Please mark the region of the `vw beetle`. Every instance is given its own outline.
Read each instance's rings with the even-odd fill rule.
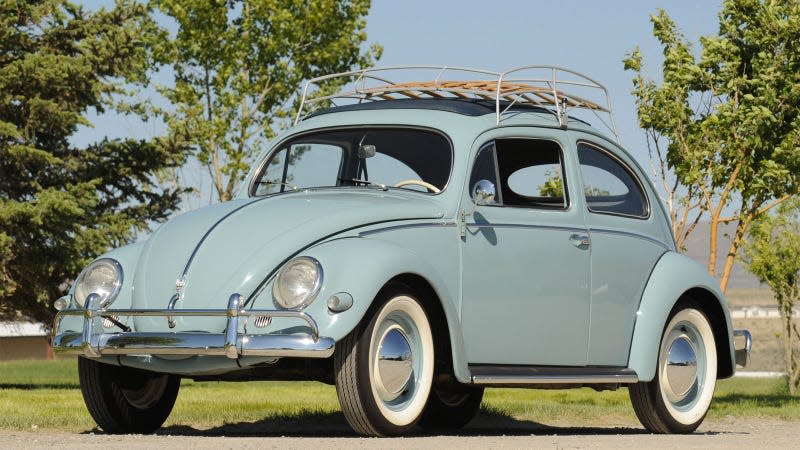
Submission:
[[[650,432],[683,433],[697,429],[709,408],[716,380],[732,376],[738,364],[746,364],[751,336],[744,330],[733,331],[725,297],[703,268],[677,251],[665,210],[640,166],[618,143],[606,89],[586,76],[558,67],[530,66],[501,73],[463,68],[427,67],[371,69],[317,78],[305,85],[295,125],[276,139],[262,155],[234,200],[185,213],[165,223],[144,242],[115,249],[92,262],[77,278],[68,295],[58,300],[53,339],[55,351],[79,355],[80,386],[89,412],[103,430],[110,433],[151,432],[163,425],[177,397],[181,377],[199,380],[316,380],[334,384],[347,422],[358,434],[376,436],[401,435],[418,424],[430,430],[463,427],[477,413],[485,387],[628,389],[636,415]],[[417,74],[434,71],[430,81],[389,81],[388,73]],[[336,79],[347,83],[340,93],[322,97],[318,88]],[[611,130],[611,138],[577,116],[586,113]]]

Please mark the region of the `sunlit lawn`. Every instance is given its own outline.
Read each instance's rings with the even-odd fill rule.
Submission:
[[[338,404],[334,387],[314,382],[253,382],[233,383],[199,382],[184,379],[176,405],[164,428],[164,433],[259,434],[349,434]],[[563,390],[487,389],[481,414],[469,427],[480,430],[514,428],[528,429],[546,426],[561,427],[639,427],[638,423],[630,406],[626,389],[598,392],[588,389]],[[96,427],[85,408],[78,385],[75,360],[0,363],[0,430],[33,430],[89,431]],[[800,421],[800,399],[789,397],[782,379],[753,379],[735,378],[718,383],[714,404],[708,418],[712,421],[731,416],[735,418],[763,418]]]

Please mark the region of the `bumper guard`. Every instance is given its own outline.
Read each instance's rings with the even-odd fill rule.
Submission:
[[[56,316],[54,325],[53,348],[55,352],[65,354],[79,354],[93,359],[106,355],[201,355],[224,356],[233,359],[243,356],[298,357],[327,358],[333,354],[335,342],[332,338],[319,336],[318,326],[311,316],[301,311],[271,310],[242,310],[242,296],[236,293],[230,296],[227,309],[221,310],[193,309],[176,310],[140,309],[99,309],[99,296],[91,293],[87,298],[84,309],[71,309],[60,311]],[[102,332],[101,320],[111,316],[165,317],[170,321],[175,317],[203,316],[208,317],[223,316],[227,317],[226,331],[222,334],[189,332],[136,332],[130,331],[111,333]],[[310,335],[250,335],[238,333],[240,318],[252,316],[283,317],[297,318],[305,321],[311,330]],[[61,320],[67,316],[84,316],[83,331],[59,333]]]
[[[742,329],[738,329],[733,331],[734,340],[735,356],[735,361],[737,366],[746,367],[749,359],[749,355],[752,347],[752,338],[751,334],[748,330]],[[736,337],[744,337],[744,346],[741,348],[736,348]]]

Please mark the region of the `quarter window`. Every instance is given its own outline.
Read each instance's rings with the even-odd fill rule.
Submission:
[[[585,143],[578,143],[578,154],[584,189],[584,194],[588,208],[591,212],[623,215],[643,218],[647,216],[647,202],[640,184],[628,168],[604,151]]]

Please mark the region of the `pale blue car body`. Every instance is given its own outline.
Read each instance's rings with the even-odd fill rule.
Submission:
[[[676,250],[665,211],[645,173],[622,147],[578,120],[562,130],[546,112],[526,112],[504,116],[497,125],[494,114],[469,116],[446,111],[412,109],[333,112],[310,117],[276,138],[259,160],[293,136],[310,131],[348,126],[418,127],[437,130],[448,137],[453,151],[452,173],[446,188],[439,195],[366,186],[310,189],[252,198],[249,189],[255,168],[234,200],[181,214],[160,227],[144,242],[116,249],[102,256],[118,260],[125,274],[122,289],[111,308],[164,308],[176,290],[176,279],[184,278],[183,296],[174,309],[225,309],[230,294],[238,293],[248,300],[247,308],[274,309],[271,285],[275,273],[294,256],[311,256],[324,268],[324,280],[318,296],[304,311],[318,323],[319,335],[340,341],[362,321],[381,288],[398,277],[428,286],[440,304],[448,327],[434,332],[449,334],[454,374],[461,383],[471,383],[470,364],[489,364],[629,368],[642,382],[654,379],[661,336],[675,302],[688,293],[704,307],[718,339],[719,378],[730,376],[735,369],[731,322],[725,297],[702,267]],[[474,205],[471,195],[470,174],[478,150],[489,141],[503,137],[556,140],[563,150],[570,205],[565,211],[554,211]],[[650,204],[646,220],[591,213],[585,204],[575,145],[581,141],[594,143],[613,153],[636,173]],[[172,358],[126,355],[100,357],[101,361],[191,377],[231,372],[271,359],[249,355],[234,359],[218,356]],[[225,317],[176,317],[176,327],[168,328],[163,317],[136,317],[125,320],[136,332],[225,332]],[[298,319],[275,317],[267,328],[246,328],[249,334],[308,334],[307,325]],[[325,300],[344,291],[353,297],[353,306],[342,313],[331,313]],[[54,333],[80,332],[85,318],[65,315]],[[576,249],[567,239],[574,230],[585,230],[591,238],[591,251]],[[462,211],[466,222],[462,238]]]

